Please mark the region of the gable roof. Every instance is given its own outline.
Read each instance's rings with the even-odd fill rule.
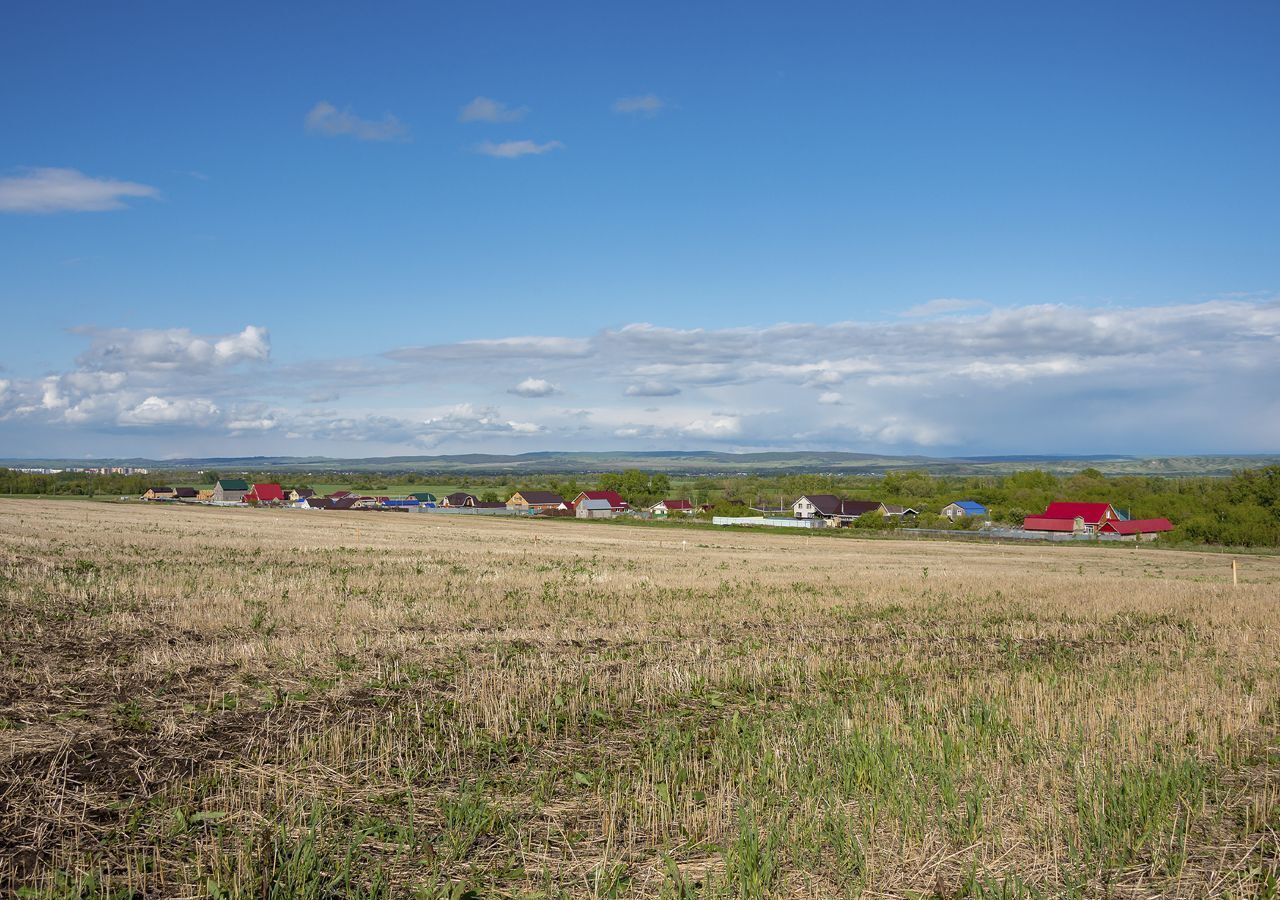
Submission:
[[[515,492],[527,502],[531,504],[560,504],[564,503],[563,498],[557,493],[549,491],[533,490],[522,490]]]
[[[306,499],[316,495],[314,489],[304,488],[299,489],[294,489],[290,492],[295,495],[300,499]]]
[[[1172,524],[1167,518],[1157,518],[1153,519],[1131,520],[1110,520],[1102,524],[1099,528],[1099,532],[1120,534],[1124,535],[1166,532],[1174,530]]]
[[[886,515],[898,515],[903,516],[909,514],[913,514],[918,515],[919,511],[911,507],[885,503],[880,505]]]
[[[225,491],[246,491],[250,488],[247,481],[243,479],[220,479],[215,486],[220,488]]]
[[[249,493],[260,502],[279,501],[284,501],[284,496],[281,486],[277,483],[255,483]]]
[[[579,502],[585,499],[598,500],[608,500],[612,509],[626,509],[630,505],[616,491],[608,490],[603,491],[582,491],[574,500],[575,505]]]
[[[1023,530],[1054,532],[1064,532],[1069,533],[1075,531],[1075,517],[1066,518],[1042,516],[1029,516],[1024,519]]]
[[[1046,518],[1065,518],[1072,519],[1078,516],[1082,518],[1086,524],[1095,525],[1107,518],[1116,518],[1116,514],[1109,503],[1055,501],[1049,504],[1042,516]]]
[[[454,492],[449,494],[445,498],[446,502],[451,506],[461,506],[469,502],[474,503],[478,501],[475,496],[465,492]]]
[[[407,496],[422,502],[436,502],[436,497],[433,493],[427,492],[412,492]]]
[[[690,501],[682,499],[661,500],[655,507],[660,505],[669,510],[690,510],[693,508]]]
[[[147,492],[155,494],[164,493],[174,493],[174,488],[167,486],[153,486],[148,488]]]
[[[174,490],[175,496],[183,498],[195,498],[198,492],[195,488],[189,487],[179,487]]]
[[[600,499],[587,497],[583,499],[576,504],[578,507],[589,510],[596,510],[600,511],[613,509],[613,506],[609,500],[601,498]]]
[[[967,512],[974,513],[984,513],[988,510],[984,505],[976,501],[966,500],[955,501],[951,504]]]

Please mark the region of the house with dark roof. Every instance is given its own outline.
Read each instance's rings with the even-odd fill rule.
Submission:
[[[880,501],[850,500],[841,498],[831,494],[816,494],[802,496],[792,504],[792,512],[795,518],[803,519],[824,518],[832,525],[848,525],[861,516],[870,513],[884,514],[884,506]]]
[[[985,518],[989,515],[989,511],[983,504],[970,500],[961,500],[953,502],[942,508],[939,514],[952,521],[960,518],[973,517]]]
[[[471,508],[492,510],[497,509],[507,509],[507,504],[502,501],[484,501],[476,500],[471,506]]]
[[[249,491],[249,484],[243,479],[220,479],[216,484],[213,492],[212,501],[216,503],[238,503],[243,502],[245,494]]]
[[[478,498],[466,492],[455,492],[449,494],[445,497],[442,505],[449,508],[470,507],[474,507],[478,501]]]
[[[142,496],[142,500],[153,501],[170,500],[175,499],[175,492],[173,487],[167,486],[159,486],[155,487],[149,487]]]
[[[562,496],[555,492],[535,490],[516,491],[506,502],[505,506],[510,510],[524,512],[539,512],[549,510],[567,509],[567,505]]]
[[[178,487],[174,489],[174,498],[181,501],[190,502],[197,500],[199,492],[194,487]]]

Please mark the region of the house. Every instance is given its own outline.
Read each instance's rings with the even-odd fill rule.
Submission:
[[[336,500],[356,496],[352,491],[340,490],[331,493],[327,495],[328,498]]]
[[[672,513],[691,514],[695,511],[691,502],[687,500],[677,499],[671,499],[667,500],[662,500],[650,507],[649,510],[653,515],[664,516]]]
[[[1110,503],[1074,502],[1055,501],[1050,503],[1043,514],[1043,518],[1058,519],[1073,519],[1077,517],[1082,519],[1085,533],[1092,533],[1106,521],[1122,519]]]
[[[195,488],[189,487],[179,487],[174,489],[174,498],[181,501],[188,502],[193,502],[197,500],[199,492]]]
[[[413,492],[408,494],[408,498],[415,499],[421,504],[427,504],[434,505],[438,502],[436,496],[430,492]]]
[[[167,486],[161,486],[159,487],[151,487],[146,490],[142,496],[143,500],[151,501],[170,500],[175,499],[175,493],[174,488]]]
[[[848,500],[829,494],[804,495],[792,504],[793,517],[802,519],[823,518],[833,525],[848,525],[862,515],[872,512],[884,513],[884,505],[878,501]]]
[[[508,509],[524,512],[538,512],[549,510],[566,509],[567,505],[562,497],[558,493],[547,491],[525,490],[515,492],[505,505]]]
[[[297,488],[290,490],[287,494],[288,501],[296,504],[315,496],[315,491],[308,488]]]
[[[609,499],[585,497],[574,501],[575,517],[585,519],[604,519],[614,517],[618,511]]]
[[[1155,519],[1127,520],[1115,519],[1106,521],[1097,528],[1098,534],[1112,534],[1119,535],[1124,539],[1139,541],[1151,541],[1156,539],[1160,533],[1173,531],[1173,525],[1168,519],[1162,518]]]
[[[582,491],[575,497],[571,505],[575,510],[583,500],[604,500],[608,502],[612,511],[616,514],[627,510],[631,507],[617,492],[610,490],[606,491]]]
[[[881,513],[886,517],[891,517],[904,518],[910,516],[917,516],[919,511],[911,507],[893,504],[881,503],[880,508]]]
[[[952,521],[966,517],[985,517],[989,516],[989,511],[983,504],[970,500],[963,500],[950,503],[940,511],[940,515]]]
[[[339,498],[327,497],[312,497],[305,501],[306,507],[311,509],[330,510],[348,510],[353,508],[356,500],[352,496]]]
[[[242,496],[245,502],[260,504],[282,504],[286,501],[281,486],[277,483],[256,483]]]
[[[244,501],[244,497],[249,489],[249,484],[244,479],[220,479],[215,486],[212,497],[212,502],[219,503],[239,503]]]
[[[454,492],[445,497],[442,505],[449,508],[468,507],[474,507],[479,500],[475,496],[464,492]]]

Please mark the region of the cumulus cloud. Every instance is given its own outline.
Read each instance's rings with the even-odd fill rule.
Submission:
[[[637,96],[623,97],[615,100],[612,107],[614,112],[622,114],[637,114],[647,116],[653,116],[660,112],[666,105],[664,101],[652,93]]]
[[[528,111],[527,107],[511,107],[504,103],[487,97],[478,96],[462,108],[458,117],[458,122],[465,122],[508,123],[518,121],[524,118]]]
[[[516,385],[508,389],[508,393],[527,398],[535,398],[544,397],[559,393],[558,387],[545,379],[529,377],[523,380]]]
[[[156,188],[143,184],[109,178],[88,176],[75,169],[46,167],[22,170],[22,174],[0,178],[0,212],[42,214],[77,211],[104,211],[124,209],[126,198],[155,198],[160,194]]]
[[[244,362],[264,362],[270,356],[270,341],[267,329],[249,324],[241,332],[219,336],[199,336],[184,328],[162,329],[77,329],[78,333],[92,335],[92,346],[76,360],[83,369],[112,372],[128,372],[140,370],[195,370],[229,366]]]
[[[327,101],[320,101],[314,105],[305,117],[305,128],[312,133],[329,137],[350,136],[362,141],[390,141],[405,138],[409,129],[394,116],[388,113],[380,120],[365,119],[351,112],[349,108],[339,109]]]
[[[480,154],[496,158],[512,159],[530,155],[539,155],[564,148],[564,144],[556,139],[542,143],[538,143],[532,140],[510,140],[501,142],[485,141],[477,145],[475,151]]]
[[[843,394],[833,391],[822,392],[818,399],[818,403],[826,405],[840,405],[843,401]]]
[[[170,399],[157,396],[149,396],[134,407],[121,411],[117,420],[120,425],[205,425],[220,413],[218,407],[210,401],[197,398],[186,399],[182,398]]]

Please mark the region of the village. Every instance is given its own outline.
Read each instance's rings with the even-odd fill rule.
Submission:
[[[689,499],[667,498],[648,505],[634,505],[614,490],[581,491],[570,500],[553,491],[528,489],[515,491],[506,501],[484,500],[463,490],[439,496],[432,492],[418,491],[392,497],[341,490],[322,495],[308,488],[287,489],[277,482],[251,483],[245,479],[222,478],[211,488],[151,486],[140,498],[144,502],[300,509],[311,511],[355,511],[362,510],[474,515],[567,517],[598,520],[625,517],[636,519],[709,516],[712,525],[815,529],[848,528],[869,516],[875,524],[889,528],[914,526],[922,511],[913,507],[871,500],[843,498],[833,494],[803,494],[788,506],[753,507],[751,516],[715,516],[713,504],[696,504]],[[996,538],[1061,541],[1083,539],[1151,542],[1174,528],[1167,518],[1134,519],[1108,502],[1053,501],[1041,513],[1024,517],[1021,527],[1002,526],[992,522],[988,508],[978,501],[963,498],[949,503],[936,512],[949,523],[973,526],[964,533]]]

